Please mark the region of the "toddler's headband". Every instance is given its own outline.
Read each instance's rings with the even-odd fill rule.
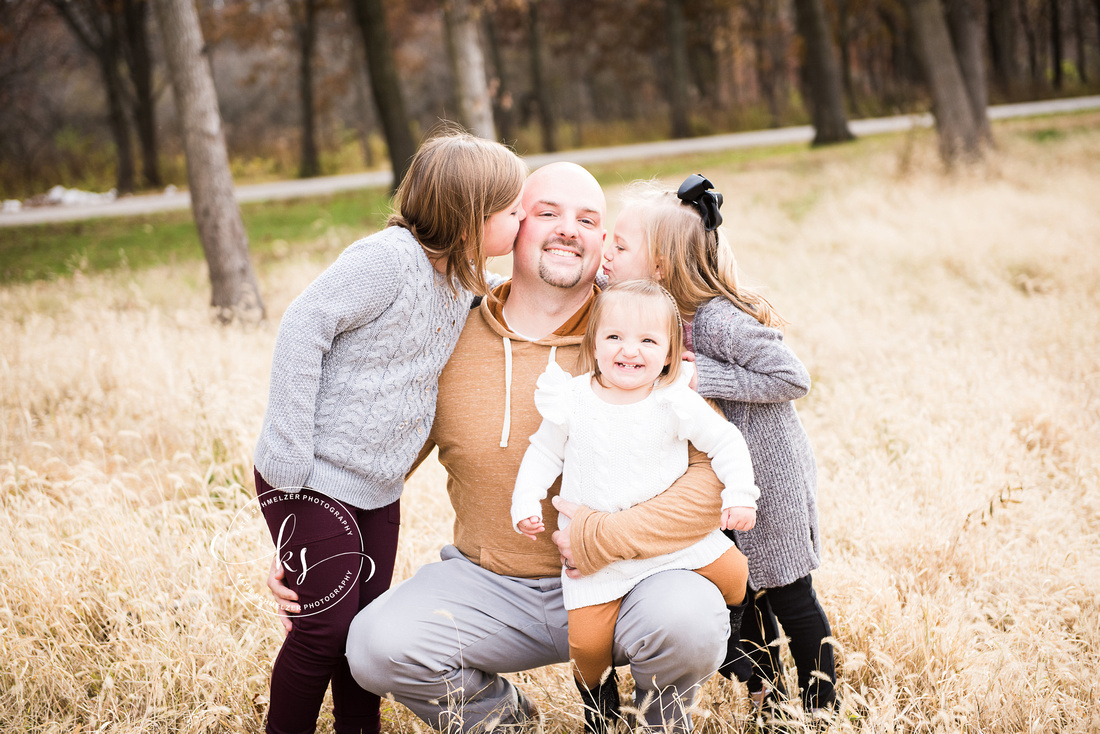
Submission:
[[[677,196],[684,204],[694,207],[700,214],[704,224],[705,231],[710,232],[715,230],[722,224],[722,216],[719,210],[723,202],[723,197],[721,193],[714,191],[712,182],[700,174],[692,174],[681,184],[677,192]]]

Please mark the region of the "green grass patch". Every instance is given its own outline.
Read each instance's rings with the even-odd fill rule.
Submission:
[[[0,283],[25,282],[68,276],[79,270],[88,273],[123,267],[135,269],[203,258],[202,249],[190,211],[174,211],[138,217],[108,218],[0,229]],[[384,223],[389,207],[388,190],[380,188],[348,192],[328,197],[245,204],[241,209],[253,255],[261,256],[282,245],[315,242],[329,229],[347,229],[352,237],[378,229]]]
[[[1042,143],[1056,142],[1064,139],[1067,135],[1066,131],[1049,128],[1045,128],[1027,133],[1027,137],[1037,142]]]

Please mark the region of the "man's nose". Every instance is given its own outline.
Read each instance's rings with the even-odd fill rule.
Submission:
[[[572,219],[563,217],[559,221],[557,230],[559,235],[560,236],[566,239],[576,239],[578,235],[579,230],[576,222]]]

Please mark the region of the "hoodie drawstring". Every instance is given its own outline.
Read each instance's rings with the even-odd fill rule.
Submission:
[[[511,340],[507,337],[503,337],[505,362],[505,401],[501,440],[499,446],[507,449],[510,436],[511,408],[512,362]],[[556,362],[556,346],[552,346],[549,353],[548,364]]]
[[[510,413],[512,373],[512,361],[511,342],[508,337],[504,337],[505,373],[505,395],[504,416],[501,440],[499,445],[502,449],[507,447],[510,434]]]

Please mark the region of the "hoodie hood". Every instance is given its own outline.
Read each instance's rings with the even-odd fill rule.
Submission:
[[[513,341],[530,345],[547,346],[551,347],[548,357],[549,361],[555,361],[557,348],[561,346],[578,346],[583,339],[598,288],[593,286],[591,294],[582,307],[554,332],[546,337],[533,342],[507,328],[503,314],[503,308],[510,293],[511,281],[507,281],[493,290],[492,297],[483,299],[480,305],[481,313],[486,323],[503,341],[504,359],[504,386],[505,400],[499,448],[507,448],[511,437]]]
[[[561,326],[550,335],[532,343],[553,346],[576,345],[580,343],[585,333],[595,297],[600,291],[594,285],[591,295],[582,307]],[[510,293],[511,281],[507,281],[491,291],[493,297],[483,298],[480,307],[481,313],[487,324],[501,337],[516,341],[531,341],[507,328],[502,312],[503,307]]]

